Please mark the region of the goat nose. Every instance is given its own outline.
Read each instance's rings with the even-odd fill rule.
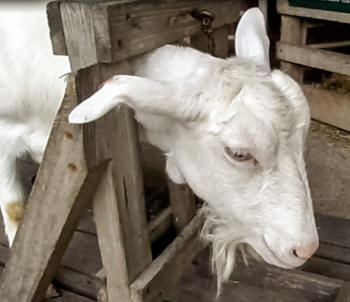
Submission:
[[[312,243],[301,245],[293,249],[293,254],[297,257],[306,260],[310,258],[316,251],[318,247],[318,242],[312,242]]]

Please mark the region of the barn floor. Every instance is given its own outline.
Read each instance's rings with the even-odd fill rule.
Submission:
[[[173,292],[168,293],[165,301],[172,302],[206,302],[213,301],[222,302],[235,301],[239,302],[258,301],[298,302],[315,301],[334,301],[344,280],[350,281],[350,221],[343,218],[350,218],[350,206],[348,205],[350,193],[350,137],[347,133],[326,125],[313,121],[310,133],[307,158],[310,184],[314,199],[321,244],[317,254],[300,270],[289,271],[270,266],[249,258],[249,265],[245,266],[242,260],[238,261],[237,267],[228,284],[224,287],[222,295],[216,299],[216,284],[209,272],[209,250],[202,251],[186,270]],[[65,254],[60,267],[56,275],[54,282],[61,296],[51,300],[59,302],[81,302],[96,301],[97,290],[101,285],[101,281],[95,275],[101,268],[101,262],[94,224],[91,213],[87,210]],[[7,240],[1,226],[0,233],[0,272],[2,271],[9,254]]]

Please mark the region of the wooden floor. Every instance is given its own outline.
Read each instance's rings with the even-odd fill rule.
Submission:
[[[215,281],[209,272],[209,254],[207,250],[202,252],[185,271],[182,278],[174,288],[173,292],[168,294],[167,302],[205,302],[214,301],[223,302],[234,301],[241,302],[260,301],[297,302],[316,301],[334,301],[344,280],[350,281],[350,220],[321,215],[317,215],[317,221],[320,235],[321,245],[316,255],[300,270],[296,271],[285,270],[270,266],[251,259],[247,267],[239,259],[237,267],[224,289],[220,298],[216,299],[216,286]],[[69,247],[65,254],[60,267],[53,282],[62,296],[51,300],[59,302],[81,302],[96,301],[97,290],[100,286],[100,280],[94,275],[101,269],[101,263],[98,245],[91,213],[87,212],[79,226]],[[5,235],[1,230],[0,235],[0,258],[1,272],[6,262],[9,252]]]

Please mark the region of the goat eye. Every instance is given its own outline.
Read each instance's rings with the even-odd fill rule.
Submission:
[[[225,147],[225,153],[231,158],[237,161],[248,161],[254,159],[254,163],[256,161],[253,157],[249,152],[246,152],[234,151],[228,147]]]

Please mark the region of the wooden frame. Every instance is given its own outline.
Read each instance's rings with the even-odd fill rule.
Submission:
[[[137,302],[146,301],[161,301],[165,290],[177,279],[181,270],[205,245],[197,239],[202,220],[195,215],[196,208],[195,199],[189,188],[169,183],[171,210],[165,211],[155,224],[160,225],[172,215],[179,236],[153,261],[151,253],[149,227],[146,222],[143,183],[140,162],[137,128],[132,111],[125,107],[113,111],[94,123],[82,126],[68,124],[67,115],[76,105],[95,91],[100,83],[115,74],[131,74],[128,58],[194,34],[193,45],[205,50],[207,38],[201,31],[201,24],[190,15],[194,9],[205,9],[215,14],[213,25],[218,53],[222,58],[227,55],[227,25],[238,20],[240,2],[231,0],[216,1],[210,0],[170,1],[162,3],[153,1],[141,2],[127,0],[122,2],[102,1],[98,3],[78,2],[53,2],[48,5],[48,13],[53,49],[56,54],[68,54],[75,77],[71,76],[61,108],[57,116],[41,166],[28,202],[27,212],[19,228],[14,245],[0,284],[0,297],[3,302],[20,302],[41,301],[80,218],[80,215],[90,202],[92,203],[97,233],[106,279],[106,290],[109,301]]]
[[[277,43],[276,52],[277,58],[281,60],[281,69],[291,76],[302,85],[303,82],[304,66],[315,68],[350,76],[350,56],[319,48],[324,47],[331,47],[339,45],[348,45],[349,41],[336,42],[332,43],[306,44],[307,33],[310,26],[314,26],[305,17],[317,19],[325,21],[335,21],[343,23],[350,23],[350,14],[305,8],[293,7],[288,4],[288,0],[277,0],[277,10],[281,15],[281,39]],[[316,119],[333,125],[346,130],[350,131],[350,123],[348,117],[350,110],[350,95],[314,88],[309,85],[303,85],[304,92],[308,99],[311,111],[311,116]]]

